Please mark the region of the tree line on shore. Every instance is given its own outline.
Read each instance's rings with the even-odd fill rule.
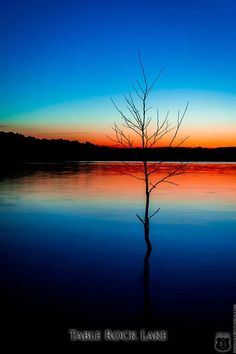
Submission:
[[[83,143],[77,141],[73,141],[61,139],[40,139],[33,137],[26,137],[21,134],[10,132],[0,132],[0,136],[1,162],[7,164],[26,162],[70,161],[74,160],[79,161],[139,161],[142,159],[141,148],[121,148],[105,146],[99,146],[89,142]],[[186,147],[159,147],[150,149],[146,152],[149,160],[157,161],[161,160],[166,161],[221,161],[232,162],[236,161],[236,147],[203,148],[201,147],[190,148]]]

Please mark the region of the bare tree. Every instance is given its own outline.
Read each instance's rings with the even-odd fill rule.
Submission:
[[[162,160],[157,162],[149,161],[149,151],[151,148],[158,147],[161,140],[168,140],[165,146],[169,147],[180,146],[188,137],[183,138],[180,142],[176,143],[180,128],[188,108],[188,102],[183,111],[178,110],[177,120],[174,126],[169,120],[169,110],[164,119],[160,120],[158,109],[156,111],[156,116],[154,120],[147,113],[153,108],[148,106],[148,100],[149,96],[160,77],[163,71],[163,69],[153,81],[149,82],[144,67],[141,57],[139,52],[138,58],[142,75],[142,82],[137,81],[133,86],[134,94],[129,93],[124,95],[127,111],[125,112],[119,108],[113,99],[111,98],[113,104],[120,115],[123,121],[121,125],[114,123],[113,129],[114,133],[114,137],[107,137],[118,146],[133,149],[138,138],[140,148],[140,159],[142,162],[142,167],[122,161],[134,173],[122,172],[125,174],[137,179],[144,181],[145,185],[145,194],[146,198],[145,205],[145,211],[143,216],[137,215],[138,218],[144,226],[145,241],[147,246],[147,258],[151,252],[151,243],[149,237],[150,219],[156,215],[161,208],[156,209],[153,213],[149,214],[150,200],[151,193],[162,183],[178,185],[170,180],[174,176],[182,174],[187,163],[181,162],[174,165],[169,169],[164,177],[157,179],[155,175],[160,169],[162,164],[166,161]],[[137,175],[135,172],[142,172],[142,176]]]

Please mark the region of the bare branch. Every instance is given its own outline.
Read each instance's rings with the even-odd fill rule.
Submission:
[[[137,83],[139,87],[143,94],[145,93],[145,92],[138,80],[136,80]],[[143,98],[142,97],[142,99],[143,99]]]
[[[145,85],[145,91],[143,91],[147,93],[148,87],[146,74],[144,68],[141,57],[140,51],[139,50],[138,55],[139,61],[141,69],[142,72]]]
[[[153,184],[154,183],[150,183],[151,187],[152,186],[149,191],[150,194],[154,188],[161,183],[166,182],[167,179],[168,181],[168,178],[182,174],[183,174],[183,168],[189,163],[185,163],[181,162],[176,169],[170,172],[164,177]]]
[[[140,180],[145,181],[145,179],[134,175],[126,172],[122,172],[122,174],[127,175],[136,179]]]
[[[140,221],[144,224],[144,220],[137,214],[136,215]]]
[[[156,83],[158,81],[164,70],[164,67],[163,67],[158,75],[151,84],[148,89],[147,94],[148,96],[149,94],[152,90]]]
[[[175,147],[178,147],[182,145],[189,137],[188,135],[187,137],[186,137],[182,140],[181,141],[178,145],[175,145]]]
[[[180,116],[180,110],[178,113],[178,119],[176,129],[172,139],[169,144],[169,147],[171,147],[176,138],[178,133],[183,120],[188,108],[189,104],[187,101],[187,103],[183,113],[181,117]]]
[[[171,181],[165,181],[167,180],[163,181],[163,183],[167,183],[170,184],[177,186],[181,186],[180,185]]]
[[[148,218],[150,219],[154,216],[159,212],[160,208],[159,208]]]
[[[147,112],[154,107],[152,107],[152,106],[148,108],[144,111]]]
[[[131,168],[137,170],[141,172],[143,172],[143,168],[136,166],[133,164],[131,164],[125,161],[122,161],[122,163]]]
[[[137,96],[142,100],[143,100],[143,98],[138,92],[134,84],[132,84],[132,86]]]

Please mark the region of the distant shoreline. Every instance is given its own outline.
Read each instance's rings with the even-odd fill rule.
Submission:
[[[19,165],[26,163],[46,163],[90,161],[102,161],[106,162],[113,161],[142,161],[142,149],[138,148],[128,149],[113,147],[95,145],[88,142],[82,144],[78,141],[74,141],[59,139],[39,139],[32,137],[26,137],[20,134],[9,132],[0,132],[0,147],[1,151],[0,160],[2,166]],[[184,147],[161,147],[146,150],[146,156],[149,161],[155,161],[176,162],[180,161],[199,162],[236,162],[236,147],[203,148],[201,147],[192,148]]]

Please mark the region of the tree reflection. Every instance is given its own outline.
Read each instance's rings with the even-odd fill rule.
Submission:
[[[150,258],[152,250],[152,245],[149,238],[149,228],[145,228],[144,233],[145,231],[145,238],[147,249],[146,248],[146,253],[144,257],[143,276],[143,283],[144,309],[144,321],[147,326],[150,322],[151,311],[150,294]]]

